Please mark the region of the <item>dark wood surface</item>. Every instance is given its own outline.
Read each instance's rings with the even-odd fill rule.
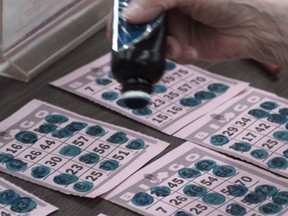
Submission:
[[[101,56],[110,51],[110,45],[106,38],[105,29],[95,35],[34,78],[29,83],[25,83],[2,77],[0,77],[0,121],[6,118],[34,98],[39,99],[85,116],[104,121],[138,131],[170,143],[172,144],[160,155],[157,158],[183,143],[183,140],[169,136],[125,117],[119,114],[87,100],[71,94],[49,85],[49,82],[53,81],[61,77],[79,67]],[[102,213],[113,216],[129,216],[138,214],[99,198],[92,199],[63,194],[59,192],[4,174],[0,172],[0,176],[6,179],[59,208],[60,209],[51,216],[61,216],[65,215],[74,216],[86,216],[95,215]],[[229,61],[218,63],[200,62],[195,62],[196,65],[205,69],[228,77],[237,79],[248,82],[254,87],[271,92],[288,99],[288,71],[283,70],[278,76],[271,76],[262,68],[254,62],[249,60],[241,60],[239,61]]]

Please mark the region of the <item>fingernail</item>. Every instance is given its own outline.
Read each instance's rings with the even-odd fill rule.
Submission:
[[[139,14],[143,12],[143,11],[142,7],[138,4],[134,3],[136,4],[131,4],[125,9],[123,13],[123,17],[127,19],[130,19],[134,17],[139,15]]]

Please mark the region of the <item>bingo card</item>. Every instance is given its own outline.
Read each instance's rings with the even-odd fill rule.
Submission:
[[[0,178],[0,215],[3,216],[22,216],[20,215],[31,216],[48,215],[55,211],[59,209],[47,203],[35,196],[27,192],[15,185],[9,182],[2,178]]]
[[[138,109],[128,109],[121,99],[121,87],[119,83],[113,79],[113,75],[110,69],[110,53],[51,83],[53,85],[93,101],[138,121],[170,135],[174,133],[197,118],[223,103],[239,93],[248,86],[248,84],[210,73],[209,72],[193,66],[185,67],[174,63],[170,61],[166,61],[166,71],[163,77],[159,83],[154,85],[151,103],[144,108]]]
[[[130,209],[143,215],[172,216],[227,216],[231,215],[236,216],[241,216],[246,215],[250,216],[273,215],[283,216],[288,214],[288,184],[287,180],[257,168],[248,164],[244,165],[223,155],[202,147],[190,142],[186,142],[164,156],[136,173],[117,187],[112,191],[106,195],[105,199]]]
[[[186,139],[195,142],[210,148],[235,156],[263,167],[286,177],[288,176],[288,101],[273,94],[253,88],[248,88],[245,92],[219,107],[186,127],[174,135]]]
[[[38,100],[33,100],[30,102],[0,124],[0,170],[12,175],[65,193],[70,194],[88,197],[95,197],[106,192],[114,187],[167,147],[167,143],[152,138],[129,130],[84,117]]]

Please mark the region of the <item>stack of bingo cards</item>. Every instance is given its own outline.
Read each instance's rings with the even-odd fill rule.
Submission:
[[[98,59],[59,79],[51,84],[55,86],[100,104],[165,133],[171,135],[191,122],[214,108],[222,104],[236,95],[248,86],[248,84],[213,74],[199,68],[192,66],[185,67],[170,61],[166,61],[166,71],[163,77],[159,83],[154,85],[151,103],[142,109],[128,109],[121,98],[121,89],[120,85],[113,77],[110,66],[110,53]]]
[[[17,177],[69,194],[88,197],[96,197],[106,192],[114,187],[167,147],[167,143],[152,138],[129,130],[84,117],[38,100],[33,100],[5,120],[0,125],[0,142],[1,146],[0,151],[0,170]]]
[[[53,212],[59,209],[45,202],[31,194],[27,192],[13,184],[1,178],[0,179],[0,215],[3,216],[21,215],[30,216],[48,215]]]
[[[156,161],[152,163],[136,173],[103,198],[143,215],[172,216],[190,216],[194,215],[213,216],[241,216],[245,215],[249,216],[272,215],[283,216],[287,215],[288,207],[288,184],[287,180],[282,179],[248,164],[244,166],[240,163],[230,159],[223,155],[189,142],[186,142]]]
[[[192,123],[182,130],[178,132],[175,136],[198,143],[205,146],[240,158],[258,165],[283,176],[288,177],[288,101],[273,94],[252,88],[248,88],[245,92],[219,107],[196,121]]]

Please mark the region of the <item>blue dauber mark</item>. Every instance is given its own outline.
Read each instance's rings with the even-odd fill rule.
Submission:
[[[219,177],[230,177],[236,174],[236,170],[233,166],[227,165],[220,165],[213,168],[213,174]]]
[[[203,186],[193,184],[190,184],[186,185],[183,189],[183,193],[187,195],[187,196],[196,197],[201,197],[207,193],[207,188],[206,188]]]
[[[53,178],[54,183],[58,184],[59,185],[68,185],[72,183],[74,183],[78,181],[78,177],[77,176],[64,173],[62,173],[58,175]]]
[[[279,108],[279,113],[283,115],[288,116],[288,108],[281,108],[280,110]]]
[[[138,109],[133,109],[132,112],[134,115],[139,116],[144,116],[151,115],[153,112],[151,109],[146,106],[146,107]]]
[[[99,168],[107,171],[112,171],[116,170],[119,166],[119,162],[115,160],[108,160],[101,162],[99,166]]]
[[[237,216],[244,216],[247,212],[246,208],[241,205],[237,203],[232,203],[226,206],[226,213],[230,214],[228,215]]]
[[[121,107],[125,109],[129,109],[126,104],[124,99],[120,99],[116,101],[116,104]]]
[[[270,122],[275,123],[280,125],[286,123],[288,119],[285,115],[277,114],[272,114],[266,119]]]
[[[266,150],[262,149],[256,149],[252,151],[251,150],[250,154],[252,157],[258,160],[262,160],[267,158],[269,155],[269,154]]]
[[[288,150],[287,148],[284,152],[283,150],[283,154],[287,159],[288,157]],[[1,161],[1,155],[0,157],[0,163]]]
[[[66,128],[61,128],[61,129],[53,131],[51,135],[54,137],[61,139],[63,138],[67,138],[72,136],[74,132]]]
[[[153,88],[152,92],[156,94],[158,94],[165,93],[167,90],[166,86],[164,85],[157,84],[153,86]]]
[[[259,209],[258,207],[259,212],[265,215],[274,215],[281,212],[283,208],[282,206],[271,202],[269,203],[267,203],[263,205],[259,206]]]
[[[166,71],[170,71],[176,68],[176,64],[175,63],[170,61],[166,61]]]
[[[277,131],[273,133],[273,137],[278,140],[283,141],[288,141],[288,131]]]
[[[208,86],[208,90],[214,93],[222,93],[226,92],[229,88],[229,86],[225,84],[219,83],[213,83],[209,85]]]
[[[78,191],[76,192],[80,192],[82,193],[90,191],[93,187],[93,183],[85,181],[80,181],[82,182],[76,182],[73,186],[73,190]]]
[[[120,95],[116,92],[112,91],[106,91],[108,92],[104,92],[101,94],[101,98],[107,101],[112,101],[116,100],[119,96]]]
[[[33,167],[31,171],[31,175],[35,178],[40,179],[45,177],[49,175],[51,171],[52,170],[48,167],[41,165],[39,166]]]
[[[79,131],[86,127],[88,124],[83,122],[72,122],[66,126],[64,127],[67,129],[74,132]]]
[[[15,139],[20,142],[24,144],[34,144],[38,139],[38,137],[36,133],[28,131],[22,131],[20,132],[15,135]]]
[[[234,185],[229,185],[227,186],[228,194],[235,197],[239,197],[243,196],[248,192],[248,188],[245,186],[240,184],[236,184]]]
[[[169,195],[170,195],[171,191],[171,189],[169,187],[165,186],[157,186],[150,188],[150,190],[151,194],[155,194],[158,197],[165,197]]]
[[[99,137],[104,135],[105,133],[105,132],[104,128],[99,125],[94,125],[92,126],[91,126],[87,128],[85,133],[91,136]]]
[[[47,134],[53,132],[55,129],[56,131],[57,126],[53,124],[47,123],[43,123],[45,124],[40,125],[38,129],[36,130],[40,133]]]
[[[196,178],[200,176],[201,176],[201,172],[195,169],[186,167],[187,168],[183,168],[179,170],[178,169],[178,174],[180,177],[185,179]]]
[[[195,98],[201,101],[204,100],[210,100],[216,97],[216,94],[212,92],[204,91],[198,91],[200,92],[196,92],[194,95]]]
[[[191,107],[195,107],[201,104],[201,100],[197,99],[193,97],[189,97],[187,98],[183,98],[180,100],[180,104],[184,106]]]
[[[268,164],[268,167],[274,169],[286,169],[288,166],[288,162],[286,158],[282,157],[275,157],[271,159],[270,159],[267,164]]]
[[[95,80],[96,84],[100,85],[105,86],[109,85],[112,81],[112,80],[105,78],[98,78],[97,80],[96,78],[96,82]]]
[[[182,211],[178,211],[173,215],[176,216],[193,216],[193,215],[187,212],[180,210]]]
[[[281,205],[288,205],[288,191],[280,191],[273,195],[272,199],[274,203]]]
[[[134,139],[130,141],[129,142],[125,147],[129,149],[137,150],[140,149],[144,149],[145,145],[145,142],[141,139]]]
[[[199,161],[195,163],[195,168],[201,171],[209,171],[216,166],[217,166],[217,163],[215,161],[208,159],[202,159],[204,160],[199,160]]]
[[[249,204],[257,204],[263,202],[266,198],[266,196],[262,194],[253,192],[248,193],[246,196],[245,194],[244,200]]]
[[[230,148],[236,151],[242,152],[241,153],[250,151],[252,147],[253,146],[249,143],[245,142],[237,142],[235,143],[228,148]]]
[[[87,153],[83,155],[82,154],[79,158],[79,162],[80,161],[86,164],[96,164],[100,159],[99,155],[95,153],[91,152],[90,152],[88,153]]]
[[[140,207],[145,206],[151,205],[154,201],[154,198],[150,195],[144,192],[138,192],[140,193],[136,193],[133,197],[132,200],[131,200],[133,204]]]
[[[106,140],[107,141],[114,144],[123,144],[127,142],[128,141],[127,134],[123,132],[117,132],[115,133]]]
[[[272,185],[271,185],[263,184],[265,185],[260,185],[256,186],[255,191],[256,194],[261,194],[267,198],[268,197],[270,197],[278,191],[277,187],[276,187]]]
[[[69,120],[66,116],[59,114],[51,114],[53,115],[49,115],[45,117],[45,121],[52,124],[61,124],[68,121]]]
[[[248,114],[258,119],[265,118],[269,117],[270,115],[270,113],[266,111],[259,109],[253,109],[249,111]]]
[[[10,154],[4,153],[0,153],[0,163],[5,163],[14,159],[14,156]]]
[[[79,147],[70,145],[65,145],[67,146],[62,147],[59,152],[61,155],[69,157],[73,157],[79,155],[81,153],[81,149]]]
[[[10,208],[13,212],[22,213],[26,213],[30,212],[37,207],[37,206],[36,202],[31,199],[32,198],[26,197],[22,197],[15,199],[11,204]]]
[[[18,159],[12,159],[14,160],[9,160],[6,164],[6,168],[10,171],[22,171],[26,169],[28,165],[26,165],[28,164]]]
[[[7,190],[0,191],[0,204],[4,205],[8,205],[9,204],[16,199],[20,197],[20,195],[15,192],[16,191],[9,189],[5,189]]]
[[[229,142],[229,138],[225,136],[220,134],[215,134],[217,135],[212,135],[210,138],[210,143],[215,146],[222,146],[228,143]]]
[[[219,205],[223,204],[226,200],[225,196],[224,196],[221,194],[214,192],[210,193],[208,193],[203,196],[202,199],[203,202],[211,205]]]
[[[261,109],[262,108],[270,111],[278,107],[279,105],[275,102],[271,101],[267,101],[260,104]]]

